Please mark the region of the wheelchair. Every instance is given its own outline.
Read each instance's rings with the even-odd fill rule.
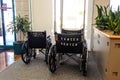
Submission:
[[[48,60],[48,53],[51,45],[52,45],[50,36],[46,37],[46,31],[40,32],[30,31],[32,32],[28,32],[27,34],[28,38],[28,40],[24,42],[23,47],[24,50],[22,51],[24,51],[21,55],[22,60],[25,64],[29,64],[31,60],[32,56],[35,60],[36,56],[36,49],[39,49],[39,52],[43,53],[44,55],[45,53],[45,61],[47,65],[48,61],[47,58]]]
[[[49,52],[48,61],[49,69],[53,74],[56,70],[58,65],[63,61],[66,61],[61,59],[63,59],[62,56],[65,55],[66,55],[74,60],[78,63],[80,67],[80,71],[82,71],[83,75],[86,76],[87,74],[87,62],[88,54],[86,41],[84,39],[83,29],[79,30],[64,30],[63,28],[61,32],[63,33],[55,33],[55,44],[52,46],[51,47]],[[76,55],[79,54],[79,56],[75,56],[79,58],[72,57],[72,55]]]

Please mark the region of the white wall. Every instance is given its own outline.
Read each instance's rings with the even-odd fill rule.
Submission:
[[[91,42],[91,38],[93,30],[92,32],[92,27],[93,19],[92,21],[93,17],[93,1],[95,0],[86,0],[86,9],[85,14],[86,12],[85,21],[85,36],[87,43],[88,50],[91,51],[91,44],[92,46]]]
[[[28,0],[14,0],[15,2],[15,10],[16,14],[14,15],[18,16],[20,13],[21,16],[25,16],[25,15],[29,16],[29,5]],[[24,37],[23,38],[23,34],[20,34],[18,31],[16,38],[17,36],[17,40],[20,40],[20,37],[19,36],[21,35],[21,40],[26,40],[27,37],[26,36]]]
[[[19,13],[21,16],[28,15],[29,17],[29,5],[28,7],[29,3],[28,5],[28,0],[15,0],[15,5],[16,13],[16,17]]]
[[[30,4],[31,2],[31,14],[32,18],[31,16],[32,20],[31,18],[32,22],[32,30],[35,31],[42,31],[46,30],[47,32],[47,34],[51,35],[52,34],[51,30],[53,26],[53,13],[52,9],[53,11],[52,6],[52,0],[31,0]]]

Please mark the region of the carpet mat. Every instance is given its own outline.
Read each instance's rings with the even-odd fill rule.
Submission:
[[[57,68],[56,72],[54,74],[49,71],[48,66],[44,61],[44,57],[41,53],[41,55],[37,55],[36,59],[32,59],[30,64],[27,65],[23,63],[24,62],[20,59],[16,61],[11,65],[9,66],[4,70],[0,73],[0,80],[102,80],[100,76],[95,63],[93,59],[93,57],[89,57],[91,58],[88,63],[88,73],[86,77],[85,78],[79,70],[79,65],[71,61],[70,60],[64,63],[64,65],[59,65]]]

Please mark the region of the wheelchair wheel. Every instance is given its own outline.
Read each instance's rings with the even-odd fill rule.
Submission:
[[[45,56],[45,61],[47,65],[48,63],[48,56],[50,48],[52,45],[52,43],[50,42],[48,42],[47,45]]]
[[[31,59],[30,58],[28,53],[22,53],[21,56],[23,57],[21,57],[23,61],[25,64],[29,64]]]
[[[84,45],[83,49],[82,62],[81,69],[82,67],[83,76],[86,76],[87,74],[87,49]]]
[[[49,69],[53,74],[56,70],[56,62],[55,55],[54,46],[50,49],[49,58]]]
[[[21,56],[22,60],[25,64],[29,64],[31,59],[29,52],[30,52],[30,48],[29,50],[28,47],[27,41],[23,44],[23,48],[25,49],[25,52],[20,54],[22,55]]]
[[[45,58],[46,65],[47,63],[48,65],[48,57],[49,49],[46,49]]]

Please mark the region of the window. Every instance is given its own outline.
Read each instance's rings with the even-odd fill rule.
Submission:
[[[112,8],[112,10],[117,10],[119,5],[120,8],[120,0],[110,0],[110,5]]]
[[[54,6],[55,8],[54,9],[55,13],[54,17],[55,21],[55,28],[56,26],[55,31],[60,32],[61,32],[61,28],[68,29],[73,29],[71,30],[76,29],[81,29],[83,26],[83,22],[84,18],[83,20],[84,16],[84,0],[54,0],[54,4],[55,2]]]

